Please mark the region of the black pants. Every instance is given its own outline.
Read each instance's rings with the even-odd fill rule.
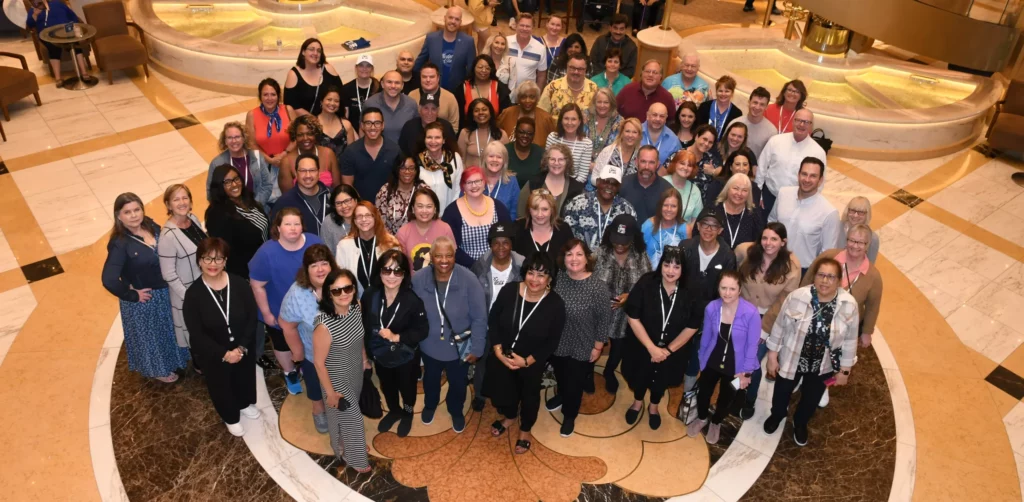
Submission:
[[[527,368],[511,371],[515,388],[506,390],[510,396],[515,398],[515,402],[500,403],[497,407],[499,412],[505,417],[511,419],[519,418],[521,432],[530,432],[537,419],[540,402],[540,386],[544,370],[544,364],[534,364]],[[492,397],[492,401],[496,398]]]
[[[615,378],[615,371],[621,362],[624,342],[624,339],[609,339],[609,351],[603,374],[606,380]],[[594,363],[589,363],[590,369],[593,372]]]
[[[648,371],[648,377],[642,378],[641,382],[634,385],[634,399],[638,401],[643,401],[648,391],[650,391],[650,403],[655,405],[659,404],[667,388],[664,376],[657,374],[662,371],[668,371],[670,368],[663,363],[649,363],[651,367]]]
[[[211,399],[216,410],[223,421],[228,424],[234,424],[239,422],[241,410],[256,402],[255,358],[250,354],[243,357],[238,363],[230,364],[217,360],[205,359],[203,365],[204,376]]]
[[[483,391],[483,383],[486,372],[487,360],[491,354],[492,350],[488,347],[474,365],[473,388],[474,399],[483,399],[486,397]]]
[[[417,391],[417,383],[420,367],[418,358],[414,358],[408,362],[395,368],[388,368],[378,363],[375,365],[381,388],[389,411],[398,411],[404,409],[411,412],[416,403]]]
[[[698,418],[702,420],[707,420],[711,398],[716,385],[719,385],[719,393],[714,414],[711,419],[712,423],[719,424],[727,417],[732,402],[735,396],[735,390],[731,383],[735,376],[719,372],[707,367],[700,375],[698,381],[698,392],[697,396]]]
[[[660,0],[645,7],[637,1],[634,1],[632,16],[632,26],[634,30],[640,30],[654,26],[658,26],[661,19],[660,13],[664,10],[665,0]]]
[[[771,410],[771,418],[785,418],[788,414],[788,408],[792,394],[796,385],[802,378],[801,395],[793,419],[795,427],[806,427],[816,410],[819,402],[826,389],[824,381],[831,377],[832,373],[821,375],[809,373],[797,373],[792,380],[780,377],[776,377]]]
[[[591,363],[574,359],[569,357],[556,356],[551,359],[555,372],[558,394],[562,399],[562,413],[566,420],[574,420],[578,415],[581,404],[584,387],[587,378],[592,378],[593,372]]]

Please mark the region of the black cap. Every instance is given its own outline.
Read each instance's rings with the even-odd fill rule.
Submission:
[[[609,226],[609,230],[610,234],[609,238],[612,244],[623,245],[629,244],[633,242],[635,235],[638,231],[636,219],[628,214],[620,214],[613,219]]]
[[[432,104],[439,107],[440,92],[440,88],[432,93],[429,93],[421,89],[420,90],[419,106],[430,104]]]
[[[499,221],[491,226],[488,232],[488,243],[492,243],[496,238],[503,237],[508,238],[510,241],[514,239],[514,231],[512,222]]]
[[[725,217],[723,213],[719,211],[716,207],[712,206],[705,206],[698,216],[696,220],[698,223],[709,217],[715,219],[721,227],[725,227]]]

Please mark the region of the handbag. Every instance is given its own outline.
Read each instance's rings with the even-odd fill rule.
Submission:
[[[372,380],[372,370],[364,370],[362,388],[359,400],[359,407],[362,414],[367,417],[373,419],[380,419],[383,415],[382,405],[380,395]]]
[[[403,343],[399,342],[392,342],[378,335],[380,329],[374,328],[371,332],[368,345],[373,358],[377,363],[382,365],[387,368],[394,368],[407,363],[413,359],[415,355],[414,349]],[[374,307],[378,305],[375,300]]]
[[[811,137],[824,151],[827,154],[830,150],[834,142],[826,136],[824,131],[820,127],[812,131]]]
[[[465,361],[466,357],[471,353],[472,346],[471,331],[464,331],[460,333],[454,333],[454,326],[448,317],[444,308],[442,306],[441,310],[443,318],[442,322],[447,324],[451,327],[454,334],[450,337],[453,345],[456,349],[460,360]]]

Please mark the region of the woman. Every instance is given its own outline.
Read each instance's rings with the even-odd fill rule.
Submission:
[[[779,134],[792,132],[793,128],[793,119],[796,112],[804,107],[808,94],[807,88],[801,80],[791,80],[784,85],[782,91],[776,98],[775,103],[770,104],[766,109],[764,115],[776,128]]]
[[[157,249],[159,244],[159,226],[144,214],[144,205],[138,196],[130,192],[119,195],[114,202],[114,225],[107,247],[108,254],[102,272],[102,282],[105,289],[120,299],[120,310],[130,370],[165,383],[172,383],[178,380],[177,370],[186,368],[189,360],[189,349],[177,346],[172,306],[167,284],[162,277]]]
[[[549,149],[554,145],[565,145],[569,150],[575,167],[574,178],[581,183],[585,183],[589,177],[593,156],[593,144],[589,138],[584,135],[581,129],[583,117],[583,113],[579,106],[574,103],[569,103],[564,106],[560,112],[556,131],[549,133],[544,148]]]
[[[760,315],[764,316],[777,302],[781,303],[788,295],[799,287],[801,265],[796,255],[788,250],[787,243],[788,234],[784,225],[777,222],[771,222],[764,228],[758,241],[738,245],[735,252],[741,279],[741,296],[756,306]],[[763,370],[759,368],[753,371],[750,382],[746,390],[745,402],[740,412],[740,419],[749,420],[753,416]],[[756,360],[761,361],[767,352],[767,348],[764,342],[772,325],[762,325],[763,336],[757,348]]]
[[[619,385],[615,372],[622,358],[625,337],[628,325],[624,309],[625,304],[629,297],[630,292],[641,276],[651,271],[651,266],[643,239],[634,219],[627,215],[618,215],[605,231],[600,247],[597,251],[597,262],[595,266],[595,276],[607,284],[611,297],[612,318],[608,326],[608,333],[610,349],[603,373],[607,392],[614,395]]]
[[[23,26],[28,30],[33,30],[38,34],[50,27],[82,22],[69,3],[56,0],[33,0],[23,4],[25,8],[31,8]],[[57,88],[62,88],[64,84],[62,77],[62,68],[63,48],[33,35],[33,38],[39,40],[35,42],[43,47],[48,56],[51,73],[54,78]],[[76,45],[70,47],[72,54],[73,63],[78,65],[76,72],[83,76],[88,75],[87,60],[88,54],[83,55],[81,48]],[[148,78],[148,69],[146,74]]]
[[[601,150],[593,164],[595,166],[612,165],[623,168],[623,176],[637,173],[637,160],[642,132],[642,127],[639,120],[631,117],[621,121],[614,143],[608,145]],[[587,181],[587,190],[592,191],[594,188],[592,172]]]
[[[266,327],[264,336],[257,335],[257,351],[261,353],[265,336],[270,336],[273,345],[275,358],[285,375],[286,385],[290,393],[294,395],[302,392],[299,376],[289,347],[277,320],[284,297],[302,266],[302,262],[306,249],[315,244],[323,244],[318,236],[310,233],[304,233],[301,215],[298,209],[287,206],[278,212],[271,227],[271,239],[266,241],[256,252],[249,263],[249,273],[250,283],[259,311],[259,319]]]
[[[630,78],[620,72],[622,56],[620,48],[612,47],[606,51],[603,63],[605,71],[595,75],[590,79],[601,88],[609,88],[613,95],[617,95],[630,81]]]
[[[508,56],[507,41],[504,34],[496,33],[487,38],[483,48],[479,53],[488,55],[494,63],[496,67],[496,72],[495,77],[500,82],[508,86],[510,75],[515,74],[514,60]]]
[[[296,162],[299,156],[305,154],[312,155],[318,159],[319,167],[319,180],[329,189],[341,183],[341,177],[337,158],[330,148],[319,145],[319,139],[323,133],[319,122],[314,115],[298,116],[288,128],[289,135],[296,144],[296,149],[285,156],[281,163],[278,179],[278,185],[281,192],[285,192],[293,188],[296,183]]]
[[[756,307],[740,296],[741,278],[737,271],[727,270],[720,275],[718,289],[720,298],[711,301],[705,309],[699,356],[701,373],[698,382],[697,407],[697,419],[689,424],[687,431],[688,437],[696,437],[708,422],[710,401],[717,385],[718,391],[715,413],[710,419],[710,424],[705,438],[708,444],[718,444],[721,424],[728,414],[736,391],[746,389],[749,385],[751,372],[760,368],[760,361],[756,356],[761,330],[761,319]]]
[[[584,191],[585,185],[573,178],[573,158],[569,148],[561,144],[557,144],[545,150],[541,165],[541,172],[535,177],[527,182],[521,190],[519,196],[518,214],[525,214],[530,194],[539,189],[544,189],[554,198],[555,202],[553,208],[555,215],[560,214],[566,202]]]
[[[321,384],[317,376],[314,364],[313,339],[314,320],[316,316],[324,282],[329,273],[339,270],[330,251],[324,244],[316,244],[306,249],[303,255],[302,265],[282,301],[278,320],[288,346],[305,382],[306,394],[311,403],[313,424],[318,433],[325,435],[328,431],[328,424],[324,404]]]
[[[484,98],[476,98],[468,106],[468,118],[472,120],[465,121],[466,127],[460,132],[457,142],[458,149],[466,166],[482,166],[484,159],[484,150],[490,141],[498,141],[503,144],[508,142],[508,135],[497,126],[494,110],[490,101]]]
[[[719,158],[723,159],[727,159],[734,153],[746,149],[747,145],[748,131],[746,124],[739,122],[730,123],[725,132],[724,141],[720,141],[716,146]],[[722,174],[720,170],[719,175]]]
[[[546,24],[545,28],[545,32],[539,39],[545,47],[548,71],[548,83],[558,78],[552,74],[552,68],[556,63],[558,57],[567,38],[562,36],[563,26],[563,20],[558,16],[552,15]],[[564,76],[564,69],[561,76]]]
[[[695,139],[697,105],[690,101],[684,101],[678,106],[676,118],[677,136],[683,149],[688,149],[693,146]]]
[[[349,233],[353,223],[353,216],[355,208],[361,199],[353,186],[345,184],[340,184],[332,190],[329,202],[334,211],[330,212],[330,217],[324,219],[320,232],[320,238],[331,251],[332,255],[336,255],[338,242]]]
[[[290,107],[280,102],[281,88],[277,81],[271,78],[266,78],[258,84],[258,97],[260,105],[246,114],[245,127],[249,137],[254,138],[257,147],[268,160],[271,165],[279,166],[286,153],[293,148],[288,131],[292,117],[295,113]]]
[[[511,105],[510,91],[507,85],[498,79],[497,75],[496,60],[483,53],[475,57],[473,65],[474,71],[463,84],[463,92],[456,95],[462,117],[460,123],[469,124],[474,115],[470,104],[477,99],[483,99],[489,102],[491,106],[491,117],[496,118],[498,113]]]
[[[197,248],[195,261],[203,273],[186,291],[183,306],[184,320],[189,331],[194,352],[204,372],[204,379],[214,407],[232,435],[241,437],[245,432],[240,422],[240,414],[251,420],[259,419],[261,412],[257,407],[255,362],[256,356],[257,306],[251,290],[244,277],[229,273],[225,269],[230,249],[225,240],[215,237],[202,240]]]
[[[359,404],[363,381],[363,371],[371,368],[364,345],[364,329],[360,304],[355,301],[356,295],[355,277],[349,270],[342,269],[328,274],[321,292],[319,311],[314,320],[313,345],[314,361],[319,381],[331,385],[324,385],[324,390],[331,446],[335,456],[360,473],[369,473],[372,469],[369,463],[363,418],[360,413]]]
[[[381,213],[387,231],[393,235],[408,221],[409,206],[415,189],[425,185],[419,178],[419,172],[414,159],[399,153],[387,183],[383,185],[376,195],[376,206]]]
[[[734,174],[726,183],[720,194],[714,202],[718,208],[725,216],[725,227],[726,233],[721,236],[725,238],[730,248],[734,250],[740,244],[747,242],[754,242],[760,239],[764,226],[759,207],[754,204],[752,196],[752,184],[749,178],[744,174]]]
[[[607,327],[611,319],[611,311],[608,307],[606,298],[608,291],[608,285],[593,275],[595,259],[586,244],[578,239],[572,239],[564,245],[560,254],[561,269],[554,290],[562,299],[565,305],[565,325],[552,359],[558,386],[556,395],[546,401],[546,409],[550,411],[561,409],[563,417],[560,434],[563,438],[573,434],[575,420],[578,415],[583,393],[594,391],[593,374],[593,364],[601,356],[604,344],[608,341]]]
[[[388,412],[378,423],[378,432],[387,432],[398,422],[397,435],[404,438],[410,433],[417,392],[417,381],[420,375],[419,357],[415,357],[419,344],[427,335],[428,329],[424,304],[411,288],[412,273],[408,258],[399,250],[391,249],[382,255],[374,271],[372,285],[362,296],[361,304],[366,307],[362,314],[364,330],[371,339],[368,344],[372,351],[381,350],[393,353],[400,351],[392,349],[398,344],[406,348],[403,358],[375,358],[376,371],[387,406]],[[384,341],[373,342],[377,337]]]
[[[609,145],[615,141],[623,120],[617,111],[617,104],[612,90],[602,86],[597,91],[588,111],[584,129],[586,136],[592,141],[592,153],[595,157]]]
[[[721,172],[722,160],[714,146],[716,136],[713,125],[708,124],[699,125],[696,131],[696,139],[694,143],[687,151],[694,154],[697,158],[696,169],[693,182],[700,191],[702,201],[707,198],[706,194],[714,178]]]
[[[668,247],[663,253],[657,268],[641,277],[631,291],[625,305],[629,328],[625,341],[622,373],[633,392],[634,402],[626,412],[625,419],[628,424],[634,424],[639,416],[645,395],[650,390],[649,425],[652,430],[657,430],[662,423],[658,407],[667,388],[681,384],[689,350],[682,350],[699,328],[700,316],[695,310],[695,302],[690,301],[686,294],[678,295],[678,288],[684,284],[683,272],[684,254],[680,247]]]
[[[454,235],[449,225],[440,219],[440,211],[437,196],[429,187],[423,186],[414,191],[407,216],[408,222],[400,228],[396,235],[401,246],[406,252],[411,263],[412,271],[417,271],[431,264],[431,244],[438,237],[445,236],[454,241]]]
[[[446,207],[458,197],[460,192],[457,184],[462,175],[464,167],[461,155],[457,152],[455,142],[445,139],[443,126],[437,121],[428,124],[425,128],[424,150],[417,155],[415,160],[419,170],[419,178],[434,191],[443,207]]]
[[[516,221],[516,237],[513,241],[513,251],[523,256],[529,256],[536,252],[546,252],[554,261],[567,241],[573,238],[572,230],[566,225],[562,224],[558,216],[558,203],[554,196],[546,189],[541,188],[531,192],[521,200],[526,201],[527,210],[523,211],[523,216]]]
[[[474,29],[477,41],[476,46],[476,51],[482,54],[486,54],[485,49],[485,43],[488,39],[487,35],[490,31],[492,21],[496,26],[495,13],[495,8],[500,2],[497,0],[465,0],[469,11],[472,15],[474,20]]]
[[[303,41],[296,64],[287,75],[285,86],[285,102],[294,112],[293,119],[305,115],[318,116],[321,111],[321,103],[319,97],[327,88],[334,87],[341,88],[343,84],[338,72],[331,64],[327,62],[322,43],[317,38],[310,38]]]
[[[448,206],[442,215],[442,220],[448,224],[454,234],[457,247],[456,263],[468,268],[479,258],[489,250],[487,236],[490,226],[499,221],[511,221],[509,213],[503,204],[485,195],[485,182],[483,170],[475,166],[464,170],[459,187],[464,195]]]
[[[530,450],[532,443],[531,429],[536,421],[540,403],[540,385],[548,359],[559,345],[566,318],[566,306],[559,294],[550,289],[555,268],[554,264],[546,253],[535,252],[523,262],[523,281],[507,284],[499,293],[490,312],[488,324],[488,340],[494,351],[487,361],[488,365],[485,380],[485,394],[490,396],[501,417],[491,425],[491,436],[499,437],[519,419],[519,434],[514,450],[516,454],[525,454]]]
[[[505,206],[509,212],[510,220],[516,220],[518,213],[518,204],[520,191],[518,178],[515,173],[509,170],[509,149],[499,141],[491,141],[487,146],[484,153],[483,170],[485,181],[484,194]]]
[[[225,124],[218,140],[218,146],[222,151],[209,165],[208,175],[206,185],[206,193],[207,201],[211,200],[211,193],[213,173],[216,167],[225,164],[231,164],[242,176],[242,183],[247,191],[252,193],[255,200],[264,206],[272,200],[277,200],[272,196],[277,180],[278,167],[271,164],[269,159],[259,151],[252,148],[249,135],[241,123],[234,121]]]
[[[548,82],[550,82],[566,76],[567,64],[570,56],[581,55],[587,62],[586,76],[588,77],[593,74],[592,65],[587,50],[586,43],[583,38],[579,33],[573,33],[566,37],[559,47],[564,47],[564,50],[557,50],[554,59],[549,61],[548,74]]]
[[[318,140],[319,145],[329,148],[336,156],[339,160],[347,145],[354,143],[358,138],[357,131],[349,121],[341,116],[346,112],[342,107],[341,91],[339,87],[329,87],[323,94],[321,101],[321,112],[316,116],[322,128]]]
[[[821,258],[814,263],[807,273],[813,280],[813,284],[795,290],[783,302],[766,343],[768,349],[766,371],[769,376],[775,376],[771,413],[764,423],[763,429],[766,434],[774,434],[787,416],[792,394],[798,382],[802,381],[801,394],[793,421],[793,439],[798,446],[805,446],[808,441],[807,426],[829,385],[847,385],[852,367],[856,361],[858,322],[857,300],[841,286],[842,266],[833,258]]]
[[[174,326],[178,347],[187,348],[191,347],[189,334],[182,314],[182,310],[185,294],[190,285],[198,279],[202,272],[198,261],[195,256],[197,248],[202,241],[207,238],[197,217],[192,214],[191,191],[184,184],[173,184],[165,190],[163,200],[169,216],[161,232],[161,238],[157,248],[161,273],[169,288]]]
[[[548,136],[555,128],[553,117],[546,111],[537,107],[541,90],[533,80],[521,83],[516,90],[516,105],[511,106],[502,111],[498,117],[498,125],[509,137],[513,136],[518,120],[522,117],[534,118],[535,123],[535,133],[533,143],[543,148]]]
[[[714,129],[716,138],[721,139],[725,137],[725,127],[743,114],[739,107],[733,105],[732,100],[736,85],[735,79],[728,75],[724,75],[715,82],[716,99],[702,103],[698,108],[696,116],[696,123],[701,125],[706,124],[711,125]]]
[[[840,234],[834,248],[844,248],[847,244],[847,240],[846,236],[848,231],[857,225],[870,225],[872,210],[870,201],[866,197],[860,196],[855,196],[849,202],[843,212],[841,220],[843,225]],[[880,246],[880,240],[877,232],[872,232],[870,241],[866,253],[871,264],[875,264]]]
[[[668,161],[667,174],[662,177],[671,183],[679,193],[683,202],[681,208],[681,216],[691,227],[696,218],[703,209],[702,196],[699,189],[693,181],[697,168],[697,157],[690,150],[680,150]]]
[[[226,265],[226,270],[230,273],[245,278],[249,278],[249,262],[259,249],[269,238],[270,223],[261,204],[254,200],[252,192],[246,189],[239,171],[231,165],[220,165],[214,169],[210,184],[210,204],[205,213],[205,220],[209,237],[218,237],[224,239],[232,250],[235,259]]]
[[[744,147],[729,155],[724,164],[719,178],[714,180],[708,190],[707,196],[709,200],[716,200],[721,193],[724,187],[722,180],[728,180],[735,174],[742,174],[748,178],[751,182],[751,196],[755,207],[760,207],[760,200],[761,190],[754,182],[755,178],[756,156],[749,148]]]
[[[668,189],[660,197],[658,202],[659,212],[642,224],[641,231],[647,250],[648,257],[651,263],[658,263],[665,248],[671,246],[678,246],[680,242],[687,239],[687,225],[682,212],[683,203],[679,191]]]
[[[336,254],[338,266],[355,272],[360,296],[369,286],[373,276],[373,271],[380,256],[389,249],[396,249],[401,250],[401,246],[397,239],[389,233],[382,220],[379,211],[368,201],[362,201],[357,204],[353,214],[353,225],[348,235],[341,239],[338,245]]]

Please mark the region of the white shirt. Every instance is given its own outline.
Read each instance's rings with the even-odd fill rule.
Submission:
[[[747,127],[747,141],[746,146],[759,158],[768,141],[778,133],[776,127],[769,121],[762,116],[761,121],[755,124],[750,121],[747,114],[733,120],[730,124],[735,123],[744,123]]]
[[[507,37],[508,55],[511,60],[509,64],[515,67],[514,73],[510,74],[508,85],[512,92],[512,99],[514,103],[518,85],[527,81],[536,81],[538,71],[546,71],[548,67],[546,47],[533,36],[525,48],[520,48],[516,35],[514,34]]]
[[[490,268],[491,272],[490,272],[492,283],[492,296],[489,308],[493,307],[493,304],[502,288],[508,281],[512,267],[510,263],[509,265],[504,271],[500,271],[492,265]]]
[[[792,133],[786,133],[777,135],[768,140],[758,159],[758,167],[754,183],[763,188],[767,187],[772,194],[778,195],[781,188],[788,187],[796,187],[798,183],[798,177],[801,161],[807,157],[815,157],[827,165],[825,151],[809,136],[799,142],[795,141]]]
[[[698,253],[700,269],[703,273],[705,271],[714,257],[717,253],[718,249],[717,247],[711,254],[705,254],[703,249],[698,243],[697,250],[698,248]]]
[[[781,189],[775,204],[768,218],[769,223],[776,221],[785,224],[788,235],[788,247],[798,258],[802,267],[808,267],[817,256],[827,249],[832,248],[837,238],[841,225],[837,210],[819,193],[802,200],[798,199],[798,187],[786,187]]]

